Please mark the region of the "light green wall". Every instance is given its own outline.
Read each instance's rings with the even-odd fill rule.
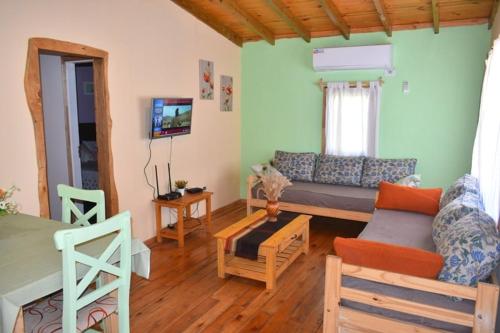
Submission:
[[[322,93],[316,83],[321,78],[328,80],[359,80],[375,79],[382,75],[382,71],[370,71],[314,72],[312,68],[312,48],[319,47],[350,46],[389,43],[394,44],[394,63],[397,74],[393,77],[384,77],[380,118],[379,157],[418,157],[417,172],[422,174],[424,186],[447,186],[456,178],[469,170],[479,105],[485,58],[489,47],[490,35],[485,25],[454,28],[443,28],[437,36],[429,29],[395,32],[390,39],[383,33],[353,34],[349,42],[340,37],[313,39],[309,44],[298,38],[279,40],[274,47],[264,42],[247,43],[242,49],[242,155],[241,194],[245,197],[245,181],[252,164],[269,160],[277,149],[297,152],[308,151],[319,152],[321,143],[322,111]],[[410,94],[406,96],[402,93],[402,81],[409,81]]]

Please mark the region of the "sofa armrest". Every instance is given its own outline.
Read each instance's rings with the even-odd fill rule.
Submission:
[[[449,323],[472,327],[473,332],[495,332],[495,326],[499,293],[499,286],[480,282],[476,288],[448,283],[446,282],[379,270],[343,263],[341,257],[327,256],[325,283],[324,313],[323,322],[324,332],[331,331],[336,331],[343,328],[355,329],[360,332],[373,332],[386,333],[389,326],[394,331],[408,331],[439,332],[437,330],[411,322],[403,321],[368,312],[363,312],[346,307],[342,304],[341,299],[352,301],[387,310],[396,311]],[[342,275],[355,278],[414,290],[467,299],[475,302],[475,308],[473,314],[397,297],[342,286]]]
[[[251,215],[252,213],[252,209],[251,200],[253,199],[252,196],[252,190],[256,183],[257,177],[254,175],[249,175],[247,178],[247,191],[246,198],[247,212],[247,216]]]
[[[247,199],[251,199],[252,197],[252,190],[253,188],[256,184],[257,177],[254,175],[249,175],[247,178]]]

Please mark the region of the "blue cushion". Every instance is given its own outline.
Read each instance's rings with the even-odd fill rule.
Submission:
[[[316,158],[316,153],[295,153],[280,151],[276,151],[274,161],[274,167],[282,174],[290,180],[312,182],[315,168]]]
[[[417,161],[416,159],[390,159],[366,158],[364,164],[361,185],[365,187],[377,188],[381,181],[385,181],[395,183],[402,178],[414,174]]]
[[[476,286],[478,282],[487,279],[500,261],[500,238],[497,231],[495,223],[491,217],[484,212],[479,210],[475,210],[449,226],[446,236],[446,241],[441,241],[437,247],[438,253],[444,257],[445,263],[438,279],[448,282],[471,286]]]
[[[327,155],[321,154],[318,160],[318,165],[315,171],[314,181],[318,183],[322,183],[340,185],[360,186],[364,160],[364,157],[351,157]]]
[[[450,186],[441,199],[440,204],[440,210],[452,201],[460,196],[466,192],[470,192],[476,194],[480,196],[480,192],[479,183],[478,179],[466,173],[465,175],[456,180],[454,184]]]
[[[445,239],[449,226],[474,211],[479,210],[483,210],[483,205],[480,195],[470,192],[466,192],[452,201],[440,210],[433,220],[432,229],[432,236],[436,245],[444,239]]]

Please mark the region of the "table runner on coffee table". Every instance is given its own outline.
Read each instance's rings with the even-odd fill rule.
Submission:
[[[226,253],[233,252],[235,256],[253,260],[257,260],[258,256],[259,245],[266,240],[297,217],[300,214],[288,212],[281,212],[278,216],[278,220],[275,222],[268,221],[267,216],[259,220],[235,234],[227,239],[225,248]]]

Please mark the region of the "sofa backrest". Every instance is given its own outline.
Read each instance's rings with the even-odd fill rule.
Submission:
[[[340,156],[321,154],[316,154],[311,152],[301,153],[286,152],[277,150],[275,153],[273,164],[275,168],[292,181],[300,181],[321,183],[337,185],[360,186],[372,188],[377,188],[381,180],[395,183],[403,178],[414,174],[416,166],[417,160],[412,158],[398,159],[386,159],[358,156]]]

